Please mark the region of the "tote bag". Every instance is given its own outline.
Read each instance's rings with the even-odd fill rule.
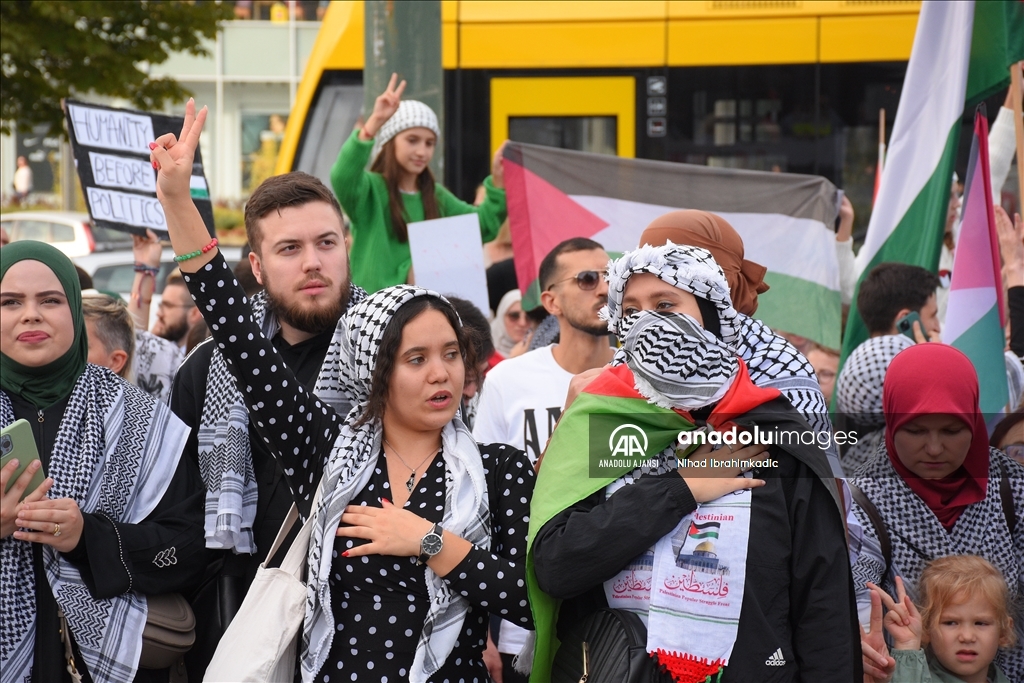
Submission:
[[[296,665],[298,640],[305,615],[306,587],[304,580],[308,548],[314,517],[313,513],[301,527],[279,568],[268,568],[266,563],[276,554],[298,517],[297,507],[293,504],[265,560],[261,565],[237,613],[223,635],[204,677],[205,683],[293,683]],[[320,495],[319,486],[311,509],[316,510]]]

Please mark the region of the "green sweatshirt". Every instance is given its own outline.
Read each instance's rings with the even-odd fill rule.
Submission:
[[[894,649],[890,653],[897,663],[890,683],[962,683],[962,679],[953,674],[943,667],[929,651],[926,656],[924,649],[914,650],[898,650]],[[990,683],[1009,683],[1008,679],[994,662],[989,667],[987,679]]]
[[[356,130],[344,144],[331,171],[331,181],[335,194],[352,223],[353,246],[350,256],[352,282],[371,293],[390,286],[406,283],[411,265],[409,243],[401,243],[395,237],[390,216],[388,191],[383,177],[378,173],[365,170],[373,147],[373,140],[361,141]],[[479,207],[461,201],[439,183],[434,187],[441,217],[478,213],[483,243],[494,240],[506,215],[505,191],[495,187],[489,177],[484,180],[486,199]],[[402,194],[407,223],[425,220],[422,198],[419,193]]]

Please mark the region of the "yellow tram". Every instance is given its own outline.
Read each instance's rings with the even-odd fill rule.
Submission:
[[[864,218],[868,215],[877,150],[879,109],[886,109],[891,128],[912,44],[921,2],[896,0],[645,0],[588,2],[443,0],[442,5],[442,47],[445,88],[445,185],[467,200],[487,171],[492,152],[505,138],[595,152],[720,166],[821,174],[845,189]],[[363,100],[364,2],[331,2],[309,59],[278,156],[277,173],[303,169],[325,179],[342,143],[357,122]]]

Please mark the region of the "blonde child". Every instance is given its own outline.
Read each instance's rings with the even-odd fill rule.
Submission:
[[[945,557],[932,561],[922,573],[919,585],[922,607],[920,612],[907,595],[901,579],[896,577],[897,600],[872,583],[867,584],[872,592],[872,637],[861,638],[865,660],[865,679],[880,683],[1010,683],[994,661],[1000,648],[1012,647],[1016,638],[1013,621],[1009,611],[1009,589],[1003,576],[992,564],[978,556],[965,555]],[[890,654],[880,636],[882,604],[887,608],[883,624],[893,641],[893,649]]]

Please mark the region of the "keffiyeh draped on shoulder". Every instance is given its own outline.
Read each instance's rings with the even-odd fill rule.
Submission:
[[[256,553],[253,530],[257,504],[257,489],[249,440],[249,418],[243,399],[219,349],[215,348],[212,354],[207,389],[197,436],[200,471],[207,491],[205,505],[205,531],[208,548],[233,549],[237,553]],[[342,412],[349,404],[342,400],[337,344],[333,341],[317,380],[316,394],[336,411]],[[253,317],[268,339],[272,339],[280,329],[276,316],[268,311],[267,292],[260,292],[251,299]],[[355,305],[366,298],[366,292],[351,284],[349,306]],[[345,324],[343,315],[339,325]]]
[[[914,345],[913,341],[902,335],[886,335],[871,338],[859,345],[850,355],[843,367],[836,384],[836,408],[853,422],[850,426],[858,429],[858,442],[845,449],[842,462],[848,471],[854,472],[873,457],[883,439],[885,420],[882,403],[884,378],[889,365],[898,353]]]
[[[338,391],[354,405],[324,465],[319,506],[313,511],[314,523],[308,554],[307,606],[302,638],[301,669],[303,681],[312,681],[324,664],[336,633],[329,579],[333,559],[331,551],[344,507],[368,482],[381,449],[383,434],[380,420],[372,420],[355,427],[356,419],[365,412],[383,335],[398,309],[418,297],[442,297],[431,291],[402,284],[376,292],[361,303],[350,308],[345,325],[339,325],[321,373],[336,373]],[[441,430],[442,450],[447,476],[442,527],[482,548],[490,548],[490,516],[485,477],[478,446],[467,429],[457,417]],[[424,569],[430,604],[408,678],[413,683],[424,683],[441,667],[454,647],[470,605],[466,598],[453,591],[428,566]]]
[[[89,364],[76,382],[58,430],[47,472],[55,481],[48,498],[69,498],[75,500],[83,512],[102,512],[114,521],[130,524],[142,522],[158,505],[173,477],[188,435],[188,428],[170,412],[169,408],[105,369]],[[147,612],[146,596],[131,591],[110,599],[94,599],[77,569],[49,546],[42,548],[48,585],[65,616],[93,681],[97,683],[130,683],[136,674]],[[34,655],[36,589],[31,544],[8,537],[0,540],[0,584],[3,596],[0,612],[0,661],[3,682],[29,679]],[[15,418],[8,394],[0,391],[0,426],[8,426]]]

